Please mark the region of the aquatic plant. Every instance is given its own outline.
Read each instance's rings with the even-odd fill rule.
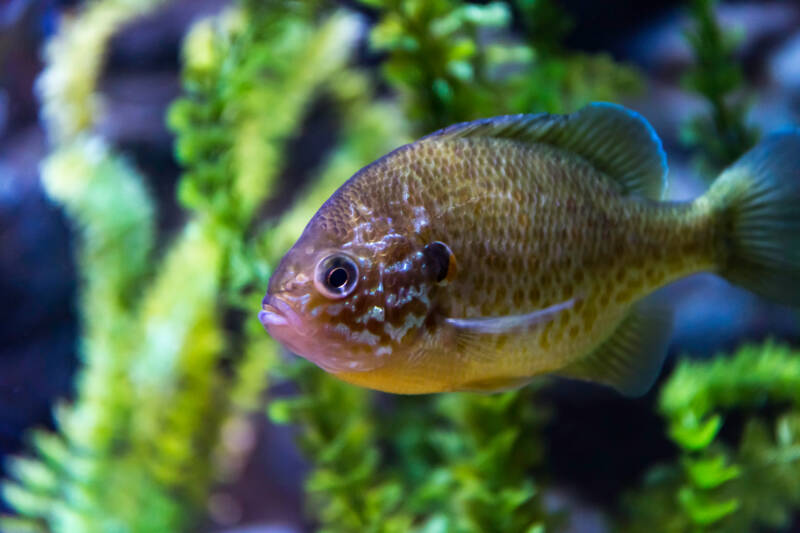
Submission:
[[[356,22],[351,16],[335,14],[316,24],[302,5],[287,7],[246,2],[212,20],[200,21],[187,38],[185,52],[187,98],[174,105],[169,121],[177,133],[177,154],[187,167],[178,196],[194,213],[160,259],[152,255],[154,208],[141,175],[92,131],[102,109],[94,87],[105,46],[116,27],[157,4],[153,2],[90,2],[72,23],[64,23],[49,47],[49,63],[39,83],[48,130],[55,144],[43,167],[43,181],[50,197],[64,206],[79,232],[79,260],[82,272],[83,364],[74,401],[59,408],[56,418],[58,433],[36,432],[31,439],[36,458],[16,458],[8,466],[15,480],[4,483],[3,495],[19,516],[3,518],[3,531],[178,531],[192,528],[204,514],[205,502],[220,459],[218,438],[224,423],[251,406],[264,384],[266,366],[272,361],[267,350],[244,349],[245,357],[233,358],[225,348],[241,345],[247,328],[225,333],[220,325],[223,313],[235,307],[240,288],[255,277],[263,284],[267,271],[248,259],[247,234],[255,211],[281,167],[280,147],[296,130],[314,90],[344,65]],[[265,110],[254,103],[264,96],[283,103],[265,119]],[[236,370],[230,375],[220,371],[222,359],[232,360]],[[72,69],[78,58],[92,69]]]
[[[742,95],[743,79],[741,67],[734,54],[738,39],[734,33],[724,31],[719,25],[714,14],[715,0],[693,0],[690,4],[690,12],[693,22],[692,28],[686,32],[686,38],[693,52],[695,62],[693,68],[685,74],[683,81],[685,87],[703,97],[709,109],[709,113],[695,116],[686,123],[681,132],[683,142],[695,150],[695,159],[701,173],[711,179],[715,178],[721,170],[734,162],[758,141],[758,130],[746,123],[747,99]]]
[[[104,110],[95,88],[108,39],[128,20],[157,6],[157,2],[106,1],[90,2],[52,38],[39,87],[53,149],[42,170],[49,196],[63,205],[79,232],[79,260],[82,272],[83,366],[75,400],[58,408],[57,433],[39,431],[31,438],[35,458],[16,458],[8,466],[15,480],[4,483],[3,494],[19,515],[3,519],[5,531],[174,531],[188,528],[202,516],[212,481],[225,477],[231,451],[218,444],[219,433],[257,406],[267,370],[277,364],[277,349],[252,316],[225,331],[220,324],[226,312],[256,309],[270,270],[322,200],[347,177],[370,160],[409,139],[403,115],[395,105],[375,100],[366,75],[343,67],[359,22],[320,3],[242,2],[218,16],[198,22],[186,38],[184,50],[184,96],[171,107],[167,121],[176,134],[176,156],[185,167],[177,197],[191,214],[185,227],[159,258],[153,252],[155,210],[141,174],[92,130]],[[275,418],[303,423],[303,443],[315,468],[308,482],[311,505],[321,522],[339,530],[417,525],[429,531],[446,524],[460,531],[481,531],[497,522],[492,509],[508,510],[503,520],[521,531],[544,524],[538,489],[524,474],[541,455],[535,431],[500,430],[524,425],[539,417],[529,401],[533,390],[490,398],[454,397],[433,410],[409,399],[396,412],[417,410],[412,431],[396,434],[373,411],[372,395],[300,365],[295,371],[274,371],[297,381],[302,393],[288,403],[274,402],[269,409]],[[387,49],[386,80],[407,98],[406,116],[433,109],[432,123],[417,122],[418,130],[471,116],[568,104],[555,99],[565,76],[543,93],[516,98],[517,110],[490,94],[501,87],[510,95],[526,85],[521,75],[497,75],[508,63],[526,64],[534,55],[531,45],[479,39],[479,29],[494,28],[510,40],[508,5],[497,3],[483,7],[446,1],[432,7],[416,1],[386,5],[370,39],[377,48]],[[337,105],[343,141],[332,150],[306,193],[279,219],[256,225],[257,208],[276,190],[287,142],[296,135],[310,101],[322,85]],[[402,65],[421,59],[391,40],[391,26],[403,13],[403,21],[423,20],[421,54],[443,47],[417,90]],[[378,472],[378,446],[383,442],[425,469]],[[609,87],[635,86],[633,73],[606,62]],[[497,435],[477,423],[479,413],[493,413]],[[416,457],[406,444],[413,433],[428,459]],[[330,420],[332,403],[352,405],[339,420]],[[586,86],[580,61],[576,59],[574,79]],[[430,468],[439,473],[423,483],[417,473]],[[223,360],[235,365],[232,374],[218,371]],[[393,37],[408,43],[407,25]],[[86,69],[71,69],[79,54]],[[422,432],[445,421],[438,431]],[[469,71],[487,82],[482,87]]]
[[[110,37],[127,21],[160,5],[156,0],[97,0],[85,3],[73,20],[64,20],[48,46],[39,91],[52,150],[41,170],[47,194],[66,211],[75,228],[81,277],[82,368],[73,400],[58,407],[55,432],[37,431],[31,435],[31,455],[10,460],[2,494],[18,514],[0,521],[3,532],[192,531],[203,518],[213,485],[235,478],[243,450],[220,436],[248,424],[248,415],[263,409],[262,393],[269,382],[290,381],[298,392],[268,399],[267,410],[273,422],[296,425],[298,443],[311,464],[306,486],[309,510],[321,531],[544,532],[562,521],[543,505],[545,444],[539,431],[548,413],[539,403],[539,385],[493,396],[462,394],[435,397],[388,397],[344,384],[303,361],[286,362],[254,316],[271,271],[319,205],[349,176],[373,159],[415,137],[455,121],[506,113],[572,110],[590,100],[614,100],[640,87],[638,74],[605,56],[571,53],[560,44],[571,23],[554,2],[522,0],[477,5],[455,0],[362,0],[378,18],[368,37],[380,63],[380,80],[347,64],[363,21],[353,13],[324,2],[241,1],[220,14],[194,23],[183,48],[183,96],[171,106],[166,120],[176,137],[175,152],[184,169],[176,196],[188,213],[185,226],[156,251],[155,208],[143,175],[93,128],[105,111],[96,84]],[[653,473],[626,526],[635,532],[659,519],[673,530],[743,531],[738,525],[782,524],[800,496],[796,473],[795,355],[772,344],[742,350],[730,364],[683,363],[664,390],[661,405],[683,459]],[[311,177],[291,205],[277,215],[261,213],[262,206],[297,176],[285,176],[290,144],[303,134],[309,107],[319,100],[334,111],[338,139],[309,171]],[[694,81],[728,117],[729,57],[709,17],[696,40],[718,82]],[[791,402],[770,436],[764,417],[752,416],[737,449],[720,439],[721,411],[765,404]],[[391,98],[379,99],[374,86],[383,83],[392,90]],[[727,128],[742,118],[735,114],[714,127]],[[512,26],[512,12],[520,14],[518,33]]]
[[[457,395],[435,399],[394,398],[392,417],[377,416],[362,404],[374,395],[348,392],[347,386],[330,379],[304,377],[315,386],[295,399],[270,404],[274,420],[299,423],[302,443],[315,467],[309,479],[312,504],[323,530],[358,531],[407,529],[412,523],[418,531],[540,531],[558,521],[542,509],[543,488],[536,484],[532,475],[542,453],[541,440],[536,428],[543,415],[534,402],[535,388],[495,396]],[[573,54],[528,65],[517,74],[493,77],[510,61],[534,57],[534,48],[509,32],[509,6],[498,2],[483,7],[455,2],[369,2],[380,7],[380,19],[369,36],[372,46],[387,53],[381,70],[390,86],[395,88],[419,135],[456,120],[541,109],[564,111],[586,100],[606,98],[638,88],[638,79],[631,70],[617,65],[606,58]],[[281,252],[292,244],[302,226],[293,231],[282,229],[265,240],[281,239]],[[283,220],[306,221],[326,196],[309,203],[299,218],[288,214]],[[478,38],[479,28],[491,28],[497,35],[492,39]],[[541,80],[535,92],[530,89],[532,70]],[[351,438],[335,437],[331,428],[343,428]],[[515,46],[497,44],[518,38]],[[394,461],[377,450],[388,449]],[[538,64],[552,66],[539,73]],[[343,413],[336,405],[351,406]],[[375,421],[365,425],[365,416]]]
[[[55,143],[66,142],[75,136],[90,129],[95,124],[102,107],[102,98],[95,89],[109,41],[116,31],[132,19],[145,14],[163,4],[165,0],[138,0],[134,1],[118,0],[88,1],[79,15],[65,15],[60,21],[61,29],[49,41],[44,49],[45,60],[48,66],[39,77],[37,88],[41,98],[42,115],[47,125],[47,133]],[[75,64],[80,64],[82,68],[76,73]]]
[[[511,113],[548,111],[554,112],[574,110],[591,100],[613,99],[639,89],[639,78],[633,70],[613,62],[608,56],[570,53],[560,48],[560,40],[569,24],[568,19],[555,3],[545,0],[515,2],[525,25],[524,36],[511,32],[511,4],[499,1],[479,5],[453,0],[361,0],[366,4],[379,8],[380,19],[370,32],[370,44],[373,50],[387,54],[380,68],[388,84],[396,90],[409,117],[420,134],[460,121]]]
[[[547,526],[559,521],[544,509],[541,489],[534,480],[533,469],[539,467],[544,450],[537,430],[545,418],[534,402],[536,387],[495,396],[451,395],[436,404],[435,410],[431,410],[430,397],[396,399],[390,406],[375,405],[369,391],[334,382],[305,362],[298,362],[283,370],[298,386],[299,394],[287,399],[272,399],[268,409],[273,422],[299,424],[299,444],[313,462],[313,469],[306,483],[309,507],[320,524],[319,531],[355,532],[360,531],[476,532],[489,531],[526,532],[544,531]]]
[[[728,533],[755,531],[760,527],[782,528],[789,524],[792,512],[800,505],[800,361],[798,352],[772,341],[761,345],[744,346],[731,356],[719,356],[710,361],[682,360],[661,392],[659,407],[668,424],[668,433],[679,449],[680,457],[676,463],[653,468],[646,479],[643,490],[629,501],[630,521],[624,531],[637,532],[650,531],[656,522],[664,532],[702,531]],[[741,435],[723,439],[724,412],[742,416]]]
[[[469,394],[444,396],[437,403],[437,412],[450,423],[432,436],[442,458],[436,466],[437,482],[441,485],[443,501],[435,518],[443,531],[460,531],[474,533],[485,531],[499,531],[529,533],[543,532],[560,523],[561,517],[545,509],[543,502],[545,482],[535,480],[545,452],[540,431],[547,413],[537,402],[538,387],[532,386],[524,389],[491,396]],[[446,490],[444,480],[450,480],[451,489]]]
[[[797,400],[799,370],[797,352],[784,345],[769,341],[761,345],[745,345],[731,356],[719,355],[710,361],[696,362],[683,358],[660,392],[660,410],[668,425],[668,434],[678,447],[679,457],[675,463],[655,466],[648,472],[641,491],[628,497],[622,531],[639,532],[650,530],[655,522],[668,532],[699,531],[729,533],[754,531],[760,527],[786,528],[800,503],[800,466]],[[733,55],[736,39],[721,29],[714,17],[714,0],[695,0],[690,4],[694,27],[686,34],[697,63],[684,80],[685,86],[706,98],[710,113],[696,116],[682,130],[683,139],[696,150],[695,157],[701,172],[711,178],[753,146],[759,137],[757,129],[746,124],[747,101],[741,95],[743,83],[741,69]],[[736,436],[721,437],[726,413],[741,429]]]

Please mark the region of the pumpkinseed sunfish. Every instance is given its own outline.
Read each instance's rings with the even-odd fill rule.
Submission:
[[[706,194],[690,202],[663,202],[667,168],[665,153],[654,130],[641,116],[618,105],[597,102],[569,115],[511,115],[454,125],[399,148],[357,172],[324,203],[273,273],[259,318],[269,333],[286,347],[349,383],[395,393],[424,393],[461,390],[502,391],[525,384],[534,376],[546,373],[603,383],[631,396],[644,393],[655,380],[664,359],[671,328],[671,314],[643,299],[657,288],[692,273],[710,271],[773,300],[800,306],[800,129],[770,135],[717,178]]]

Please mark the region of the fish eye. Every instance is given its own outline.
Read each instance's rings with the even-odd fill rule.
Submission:
[[[353,291],[356,285],[358,278],[358,269],[356,264],[350,257],[340,254],[335,254],[322,259],[318,264],[316,270],[315,285],[321,293],[330,298],[336,299],[345,297]]]

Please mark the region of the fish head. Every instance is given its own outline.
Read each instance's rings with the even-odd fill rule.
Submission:
[[[330,371],[347,368],[354,370],[370,366],[369,350],[364,341],[369,340],[365,335],[362,339],[352,335],[344,320],[352,316],[361,305],[364,289],[372,277],[369,266],[369,260],[352,249],[345,249],[326,239],[305,233],[282,259],[270,280],[259,317],[269,334],[293,352]]]
[[[445,246],[440,243],[426,244],[416,235],[398,227],[390,217],[365,217],[344,231],[317,215],[309,224],[301,237],[283,258],[270,280],[259,318],[270,335],[292,351],[332,373],[371,371],[408,354],[430,324],[435,304],[433,297],[437,286],[441,284],[448,267]]]

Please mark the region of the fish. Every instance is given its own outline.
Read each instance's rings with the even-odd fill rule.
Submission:
[[[651,125],[640,114],[619,105],[599,102],[567,115],[543,114],[508,115],[453,125],[392,151],[354,174],[322,205],[272,273],[259,317],[267,332],[288,349],[348,383],[391,393],[410,394],[468,391],[494,392],[521,387],[542,374],[600,383],[632,397],[646,393],[660,372],[671,336],[672,311],[648,296],[660,287],[697,272],[711,272],[767,298],[789,305],[800,305],[800,129],[773,132],[718,176],[704,195],[686,202],[664,201],[668,166],[662,144]]]

